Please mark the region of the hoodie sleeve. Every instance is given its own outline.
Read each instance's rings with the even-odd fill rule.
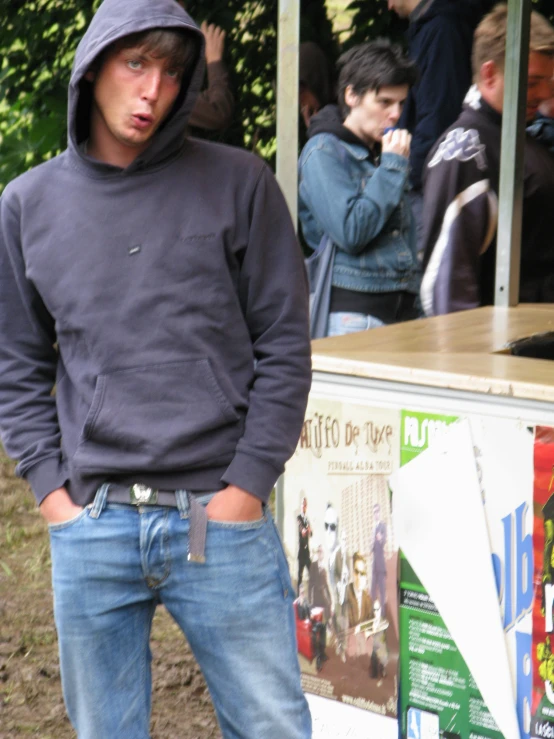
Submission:
[[[424,273],[421,289],[422,306],[426,315],[439,315],[479,307],[482,300],[480,280],[481,258],[491,244],[496,232],[498,212],[497,196],[491,187],[484,145],[480,144],[479,133],[474,129],[456,128],[448,133],[433,154],[426,168],[425,178],[423,215]]]
[[[6,452],[20,461],[16,471],[30,483],[38,503],[51,492],[65,484],[68,477],[62,461],[60,438],[55,399],[53,392],[57,362],[55,344],[54,323],[38,294],[26,277],[24,260],[21,249],[19,217],[17,203],[9,202],[6,192],[0,200],[0,375],[2,379],[0,386],[0,433]]]
[[[414,188],[421,189],[424,163],[429,152],[441,135],[457,118],[461,110],[464,98],[471,84],[471,80],[467,46],[451,19],[439,16],[423,26],[418,43],[423,52],[416,58],[420,74],[420,78],[412,93],[415,104],[415,118],[412,123],[411,168],[410,180]]]
[[[352,177],[339,150],[341,143],[334,143],[324,134],[322,138],[300,162],[300,178],[299,189],[300,197],[323,231],[328,234],[340,249],[354,255],[359,254],[368,248],[368,244],[378,236],[402,199],[408,175],[409,164],[407,159],[394,153],[383,153],[380,164],[371,175],[361,181]]]
[[[239,294],[252,342],[255,361],[255,373],[243,435],[237,445],[235,456],[222,478],[225,483],[237,485],[266,501],[274,484],[296,447],[304,418],[311,381],[311,359],[308,312],[308,289],[302,253],[294,231],[286,203],[272,174],[265,165],[256,186],[251,204],[249,238],[242,264],[239,287]]]

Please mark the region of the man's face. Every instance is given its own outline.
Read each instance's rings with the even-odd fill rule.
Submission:
[[[86,77],[94,83],[94,100],[91,129],[91,138],[96,151],[99,143],[103,149],[123,151],[129,155],[131,161],[146,149],[152,138],[169,113],[179,93],[182,71],[170,67],[168,60],[154,57],[139,47],[116,48],[108,55],[97,73],[88,73]]]
[[[526,115],[526,121],[532,120],[536,114],[541,103],[552,96],[552,80],[554,69],[554,61],[550,56],[536,52],[530,52],[529,58]],[[486,102],[499,113],[503,112],[504,94],[504,72],[496,67],[488,79],[482,75],[483,86],[478,85]]]
[[[409,89],[408,85],[382,87],[378,92],[369,91],[359,96],[355,94],[350,86],[345,89],[345,102],[351,108],[343,124],[369,146],[376,142],[380,142],[387,128],[396,126],[401,115]]]
[[[545,101],[550,99],[552,95],[552,80],[554,69],[554,59],[549,56],[535,52],[531,52],[529,58],[527,100],[527,120],[531,120],[536,114],[540,105]]]
[[[306,129],[309,125],[312,117],[320,110],[321,106],[320,102],[311,90],[304,84],[300,83],[299,90],[299,107]]]
[[[404,18],[408,17],[411,12],[412,12],[414,4],[413,0],[388,0],[388,9],[396,12],[399,17]],[[415,5],[417,5],[418,0],[416,0]]]
[[[305,515],[307,510],[307,499],[305,498],[303,498],[301,504],[301,510],[303,515]]]
[[[359,591],[365,589],[367,584],[367,567],[365,561],[362,559],[356,559],[354,567],[354,581],[355,589]]]

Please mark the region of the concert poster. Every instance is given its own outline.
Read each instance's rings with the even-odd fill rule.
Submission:
[[[294,606],[299,659],[304,691],[386,716],[397,717],[398,622],[397,555],[392,527],[390,497],[387,478],[397,468],[400,457],[400,411],[311,396],[297,449],[286,468],[284,479],[284,515],[283,540],[297,597]]]

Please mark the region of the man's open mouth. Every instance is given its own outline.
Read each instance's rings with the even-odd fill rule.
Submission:
[[[133,114],[132,118],[137,126],[141,127],[145,127],[150,125],[154,120],[152,115],[139,113],[138,114]]]

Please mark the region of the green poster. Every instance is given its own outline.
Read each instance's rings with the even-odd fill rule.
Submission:
[[[407,411],[401,411],[401,458],[400,463],[402,467],[433,443],[433,439],[440,435],[448,425],[458,420],[458,416],[451,416],[417,412]]]
[[[407,560],[401,554],[400,565],[400,599],[399,616],[401,652],[400,657],[400,706],[402,739],[503,739],[485,705],[464,661],[443,622],[433,602],[421,584]],[[458,417],[409,411],[401,411],[401,465],[406,464],[429,446]],[[448,556],[447,552],[436,555]]]

